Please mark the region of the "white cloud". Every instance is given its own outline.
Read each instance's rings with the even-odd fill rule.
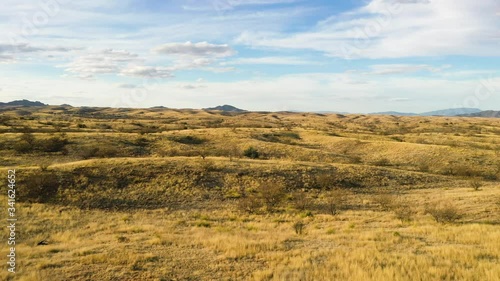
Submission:
[[[217,45],[209,44],[205,42],[194,44],[189,43],[183,44],[177,44],[163,45],[158,51],[162,53],[169,53],[175,55],[176,60],[168,62],[168,66],[164,66],[146,65],[148,60],[144,57],[126,50],[112,49],[107,49],[100,51],[96,51],[84,54],[74,59],[70,63],[62,65],[67,73],[71,73],[76,77],[89,80],[95,78],[95,75],[102,74],[115,74],[123,76],[161,78],[169,78],[173,77],[173,72],[178,70],[195,69],[217,72],[231,71],[233,68],[211,66],[220,58],[232,54],[233,50],[226,45]],[[160,63],[157,57],[155,63]],[[149,61],[153,61],[150,57]]]
[[[82,48],[63,47],[59,46],[33,46],[27,43],[18,43],[16,44],[0,44],[0,53],[23,53],[46,52],[68,52],[76,50],[81,50]]]
[[[34,46],[27,43],[22,43],[10,44],[0,43],[0,63],[14,63],[20,60],[25,59],[31,59],[30,56],[36,55],[41,56],[47,58],[51,58],[54,56],[50,53],[66,53],[77,50],[81,50],[81,48],[73,48],[57,46]]]
[[[117,85],[118,88],[130,89],[134,89],[138,88],[138,86],[134,84],[130,84],[125,83]]]
[[[335,16],[320,22],[315,28],[305,32],[298,32],[293,34],[281,33],[267,33],[243,32],[235,41],[256,47],[267,47],[287,49],[309,49],[323,52],[331,56],[345,58],[391,58],[421,56],[461,55],[490,56],[496,56],[500,54],[500,49],[496,38],[500,24],[494,12],[497,5],[497,0],[485,0],[472,2],[468,0],[439,0],[395,2],[391,0],[372,0],[366,6],[339,16]]]
[[[120,75],[137,77],[156,78],[169,78],[173,77],[172,70],[169,68],[149,66],[130,66],[120,71]]]
[[[15,61],[14,58],[14,56],[9,54],[5,55],[7,54],[0,54],[0,63],[11,63]]]
[[[153,52],[160,54],[193,57],[216,57],[216,58],[232,56],[236,54],[234,50],[226,44],[218,45],[204,42],[193,43],[189,41],[184,43],[169,43],[153,48]]]
[[[70,63],[64,66],[66,71],[74,74],[78,77],[84,79],[89,79],[93,78],[95,74],[115,74],[121,71],[127,63],[136,62],[140,62],[141,60],[137,54],[133,54],[125,50],[106,49],[101,51],[86,54],[76,58]]]
[[[232,71],[234,68],[224,67],[217,67],[211,66],[223,58],[235,55],[236,53],[229,45],[225,44],[218,45],[204,42],[193,43],[189,41],[185,43],[168,43],[152,49],[154,53],[165,55],[169,55],[175,58],[172,69],[175,70],[197,69],[215,72],[223,72]]]
[[[19,44],[0,44],[0,53],[21,53],[36,52],[42,49],[40,48],[31,46],[26,43],[23,43]]]

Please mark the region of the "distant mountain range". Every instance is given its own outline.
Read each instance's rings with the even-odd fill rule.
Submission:
[[[40,106],[45,106],[47,105],[36,100],[35,102],[24,99],[22,100],[17,100],[5,103],[1,102],[0,103],[0,107],[14,106],[18,107],[19,106],[25,107]]]
[[[412,113],[408,113],[392,111],[387,111],[385,112],[381,112],[369,113],[372,115],[388,115],[405,116],[417,116],[420,114]]]
[[[427,112],[421,113],[411,113],[397,112],[393,111],[383,112],[372,113],[370,114],[379,115],[387,115],[410,116],[459,116],[472,114],[476,114],[482,112],[480,109],[474,108],[450,108],[452,109],[447,109]]]
[[[231,105],[221,105],[223,106],[219,106],[208,108],[204,108],[204,110],[216,110],[228,112],[244,112],[247,110],[240,109]]]
[[[495,111],[491,110],[485,111],[475,108],[452,108],[448,109],[419,113],[413,113],[392,111],[369,113],[369,115],[385,115],[408,116],[452,116],[475,117],[500,118],[500,111]],[[24,99],[4,103],[0,101],[0,107],[27,107],[46,106],[48,105],[38,101],[31,101]],[[214,110],[228,112],[245,112],[247,111],[234,106],[225,104],[215,107],[205,108],[202,110]],[[337,113],[350,114],[347,112],[325,111],[317,111],[313,113],[333,114]],[[167,107],[161,106],[156,106],[151,109],[167,109]],[[62,105],[66,107],[71,105]],[[291,111],[294,112],[302,112],[300,111]]]
[[[478,117],[495,118],[500,118],[500,111],[497,111],[490,110],[486,111],[483,111],[474,113],[466,114],[459,115],[459,116],[470,117]]]

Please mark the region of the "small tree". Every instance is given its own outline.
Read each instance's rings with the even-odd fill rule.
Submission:
[[[298,191],[293,194],[293,203],[294,207],[298,210],[303,211],[309,208],[312,204],[312,199],[304,192]]]
[[[285,192],[284,187],[280,184],[276,182],[269,181],[261,184],[259,189],[261,197],[268,211],[272,211],[273,210],[281,203],[284,198]]]
[[[293,224],[294,231],[295,229],[296,234],[301,235],[302,235],[305,225],[305,223],[301,221],[298,221]]]
[[[347,193],[343,190],[339,189],[335,189],[329,192],[328,192],[326,200],[326,210],[329,214],[334,215],[336,215],[339,211],[343,209],[346,203],[345,203],[347,199]]]
[[[239,209],[244,212],[250,213],[254,213],[262,207],[262,201],[253,194],[239,199],[238,204]]]
[[[480,189],[483,185],[480,179],[476,178],[475,178],[470,181],[470,186],[476,191],[480,190]]]

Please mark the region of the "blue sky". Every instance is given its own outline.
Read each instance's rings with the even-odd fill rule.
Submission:
[[[26,98],[52,104],[68,103],[77,106],[149,107],[156,106],[200,108],[228,103],[249,110],[286,110],[372,112],[389,110],[419,112],[456,107],[477,107],[483,109],[500,109],[500,2],[496,0],[347,0],[343,1],[267,0],[171,0],[122,1],[36,0],[4,0],[0,15],[0,102]]]

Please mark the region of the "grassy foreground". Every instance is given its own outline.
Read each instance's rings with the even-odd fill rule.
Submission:
[[[58,107],[3,110],[0,121],[0,173],[6,177],[8,169],[15,168],[18,180],[17,274],[0,271],[0,280],[479,280],[498,280],[500,256],[500,127],[496,119],[301,114],[297,113],[232,113],[160,109],[137,110]],[[7,201],[5,184],[0,197],[3,207]],[[8,233],[2,230],[2,241],[6,241]],[[1,255],[6,256],[8,248],[5,244]]]

